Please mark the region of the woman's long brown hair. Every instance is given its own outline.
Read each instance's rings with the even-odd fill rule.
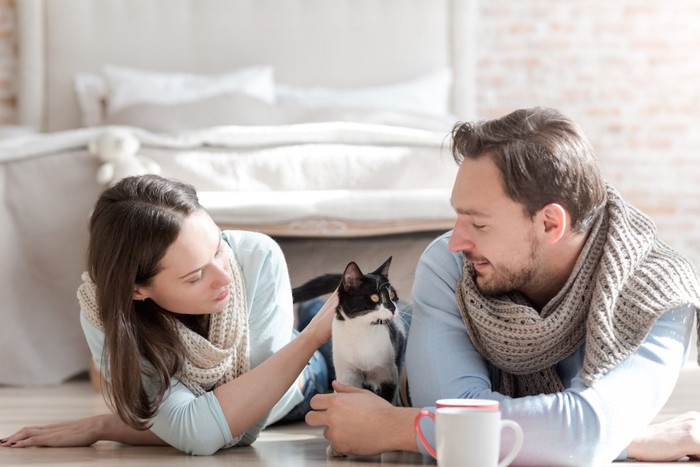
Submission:
[[[97,301],[104,330],[103,372],[105,376],[108,401],[121,420],[135,429],[147,429],[172,379],[180,371],[184,357],[184,348],[176,329],[175,315],[162,309],[149,299],[143,302],[133,300],[134,284],[146,286],[159,271],[159,264],[167,249],[177,238],[183,220],[195,211],[201,210],[195,190],[190,185],[153,175],[126,178],[103,192],[96,203],[89,224],[90,235],[87,258],[88,271],[97,288]],[[149,396],[142,382],[144,376],[155,382],[158,390]]]

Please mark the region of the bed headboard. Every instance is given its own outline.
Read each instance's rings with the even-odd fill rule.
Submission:
[[[20,123],[46,132],[80,127],[80,118],[72,81],[76,72],[98,72],[104,63],[152,70],[215,73],[253,64],[274,64],[276,78],[290,84],[335,86],[378,85],[406,79],[447,65],[453,70],[452,110],[457,117],[467,119],[475,117],[474,52],[476,0],[60,0],[17,0],[19,47],[18,111]]]

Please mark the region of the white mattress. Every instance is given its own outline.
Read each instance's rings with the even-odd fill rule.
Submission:
[[[364,236],[406,232],[448,229],[452,224],[454,214],[449,201],[450,189],[404,189],[400,190],[321,190],[240,192],[208,191],[199,192],[200,201],[218,224],[241,228],[255,228],[273,235],[338,237],[347,236]]]

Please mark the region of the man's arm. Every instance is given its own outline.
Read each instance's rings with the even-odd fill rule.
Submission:
[[[475,397],[501,400],[502,417],[516,420],[524,429],[526,443],[517,459],[518,463],[545,465],[581,465],[581,458],[595,465],[613,460],[654,417],[670,395],[682,366],[692,327],[692,309],[680,308],[667,313],[659,319],[640,348],[632,355],[591,387],[586,387],[577,376],[583,354],[581,350],[570,357],[557,369],[569,374],[570,388],[560,393],[511,399],[491,389],[488,366],[472,345],[462,323],[454,297],[455,283],[461,272],[461,259],[447,250],[447,237],[432,244],[422,257],[417,270],[413,294],[415,305],[408,342],[406,360],[412,404],[419,406],[433,406],[436,399],[452,397]],[[505,432],[503,447],[507,449],[511,441]]]

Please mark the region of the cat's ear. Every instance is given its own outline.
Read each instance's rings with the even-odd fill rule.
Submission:
[[[355,262],[351,262],[347,265],[343,275],[343,279],[342,283],[344,288],[355,288],[359,286],[364,275],[359,268]]]
[[[373,272],[373,274],[388,277],[389,268],[392,260],[392,256],[390,256],[377,270]]]

